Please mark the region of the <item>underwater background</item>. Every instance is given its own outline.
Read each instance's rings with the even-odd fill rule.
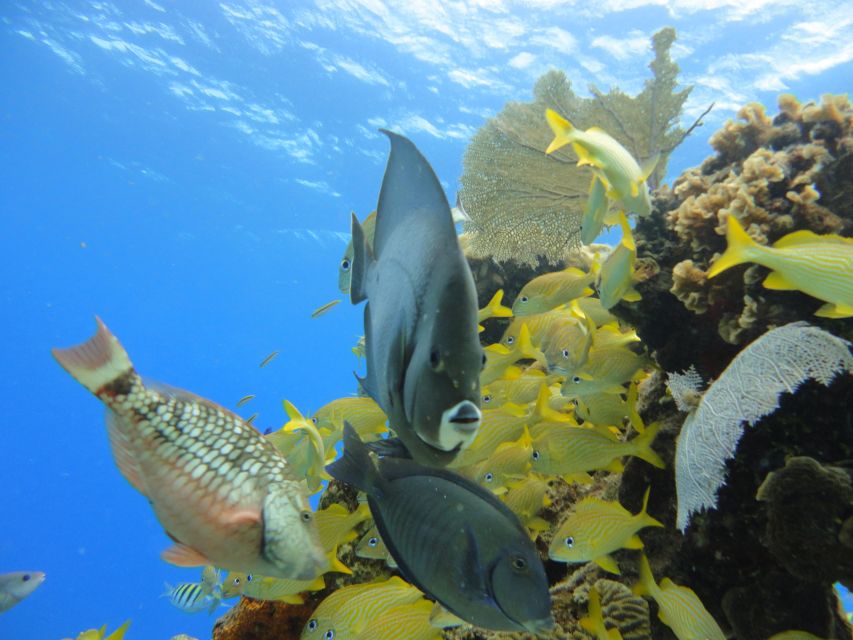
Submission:
[[[681,115],[685,129],[713,102],[715,107],[670,158],[666,182],[709,156],[708,137],[750,100],[773,107],[781,91],[805,101],[849,91],[853,70],[853,22],[850,3],[685,1],[669,3],[617,0],[593,4],[549,1],[484,3],[327,0],[312,2],[235,1],[192,3],[147,0],[138,2],[8,2],[0,6],[0,206],[5,225],[0,237],[3,344],[3,464],[0,468],[0,571],[44,570],[47,580],[30,598],[0,616],[0,638],[59,639],[105,624],[111,629],[132,618],[127,638],[166,639],[179,632],[208,639],[218,613],[187,615],[162,598],[163,584],[197,580],[199,571],[174,568],[158,558],[169,541],[145,500],[120,475],[112,459],[103,424],[103,408],[54,364],[49,348],[79,343],[91,334],[95,313],[111,326],[144,376],[191,390],[231,408],[247,393],[257,396],[237,411],[261,430],[286,422],[280,401],[287,398],[306,414],[355,390],[353,371],[365,367],[350,350],[362,332],[362,311],[346,301],[316,319],[310,312],[338,297],[337,267],[349,237],[350,211],[363,217],[375,207],[388,145],[376,128],[387,127],[411,137],[427,157],[454,202],[466,146],[478,129],[510,100],[529,100],[535,80],[552,67],[565,72],[577,94],[587,96],[587,84],[637,93],[648,76],[651,34],[673,25],[679,36],[670,53],[681,69],[680,84],[694,86]],[[273,350],[281,353],[265,368],[257,366]]]

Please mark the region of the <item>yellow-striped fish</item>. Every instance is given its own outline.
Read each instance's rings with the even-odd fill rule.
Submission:
[[[439,640],[443,637],[441,631],[430,624],[430,616],[433,610],[433,602],[422,599],[414,603],[391,607],[369,622],[363,630],[355,636],[355,640]],[[337,634],[335,638],[342,638]]]
[[[805,631],[799,630],[788,630],[775,634],[768,639],[771,640],[823,640],[822,638]]]
[[[481,406],[485,409],[499,408],[506,403],[524,405],[537,400],[540,388],[543,384],[550,385],[555,383],[561,378],[554,374],[547,374],[540,370],[529,370],[522,371],[518,369],[512,373],[481,388]]]
[[[596,326],[600,326],[617,321],[617,318],[611,314],[608,310],[603,307],[598,297],[584,297],[576,300],[577,306],[583,314],[591,319]]]
[[[176,544],[161,555],[164,560],[180,566],[213,565],[229,569],[252,571],[277,577],[313,578],[327,566],[304,485],[273,445],[236,415],[214,403],[184,391],[156,387],[143,382],[120,343],[99,319],[96,336],[76,347],[52,350],[55,358],[73,376],[108,407],[107,427],[115,461],[125,478],[149,500],[159,521]]]
[[[679,640],[725,640],[726,636],[696,594],[690,588],[673,583],[669,578],[664,578],[659,586],[655,581],[646,557],[643,553],[640,558],[639,571],[639,581],[634,587],[634,593],[638,595],[647,595],[653,598],[658,606],[658,616],[662,622],[668,626]]]
[[[525,406],[505,404],[500,408],[493,410],[483,410],[481,427],[471,444],[460,452],[450,466],[456,468],[473,464],[484,460],[493,454],[502,443],[517,440],[530,420],[530,413]]]
[[[601,606],[600,597],[594,585],[588,592],[588,614],[580,619],[580,624],[586,631],[595,636],[596,640],[622,640],[622,636],[618,628],[607,629],[605,623]]]
[[[836,235],[819,235],[807,230],[796,231],[783,237],[770,247],[756,243],[746,232],[734,216],[728,215],[727,220],[727,234],[728,249],[711,265],[706,277],[712,278],[730,267],[747,262],[754,262],[772,270],[763,283],[766,288],[776,290],[798,290],[825,302],[815,315],[830,318],[845,318],[853,315],[853,238],[847,238]]]
[[[227,574],[222,587],[222,597],[227,599],[238,596],[248,597],[252,599],[278,601],[294,604],[301,604],[305,601],[299,594],[311,591],[319,591],[325,589],[325,581],[322,575],[313,580],[298,580],[280,579],[232,571]]]
[[[580,318],[567,313],[558,320],[552,323],[543,335],[541,347],[546,359],[549,372],[565,376],[571,376],[586,364],[593,341],[595,326],[587,318]]]
[[[79,633],[75,640],[123,640],[126,632],[130,624],[130,620],[128,620],[108,636],[106,634],[107,625],[103,625],[100,629],[92,629]]]
[[[519,338],[522,326],[526,325],[530,335],[531,343],[535,346],[541,346],[544,335],[549,331],[552,324],[561,320],[569,313],[565,308],[561,308],[547,312],[516,318],[511,321],[501,337],[500,343],[508,348],[512,348]]]
[[[587,165],[592,167],[594,172],[607,188],[606,196],[626,211],[648,216],[651,210],[651,204],[646,180],[657,164],[658,156],[648,159],[641,168],[635,158],[617,141],[603,130],[594,126],[584,131],[578,130],[567,120],[549,108],[546,112],[546,118],[555,136],[545,152],[549,154],[568,144],[572,144],[573,149],[578,158],[578,166]]]
[[[536,532],[547,530],[550,526],[544,519],[540,518],[539,514],[543,508],[550,506],[551,502],[548,496],[549,485],[543,477],[536,474],[529,474],[525,479],[508,484],[508,492],[502,497],[505,503],[519,518],[526,527]]]
[[[558,529],[552,539],[549,549],[549,557],[556,561],[574,563],[593,561],[607,571],[616,574],[620,573],[617,563],[610,554],[622,548],[635,549],[643,549],[643,543],[637,535],[638,531],[646,527],[663,527],[664,525],[647,513],[647,508],[650,489],[646,489],[641,512],[635,515],[629,512],[616,501],[608,502],[594,497],[586,498],[577,504],[575,510]]]
[[[317,640],[354,638],[373,620],[392,607],[414,603],[422,599],[423,594],[416,588],[396,576],[382,582],[350,585],[335,591],[320,603],[303,629],[300,640]]]
[[[458,469],[459,473],[469,478],[498,495],[506,492],[508,483],[522,479],[526,476],[531,467],[532,439],[527,428],[523,426],[522,435],[515,441],[502,443],[497,448],[487,459],[468,467]]]
[[[601,268],[597,283],[598,294],[603,309],[610,309],[623,299],[628,302],[635,302],[641,299],[640,294],[633,288],[635,271],[634,266],[636,260],[637,250],[629,224],[624,213],[620,213],[618,217],[619,224],[622,230],[622,237],[619,242],[606,258]]]
[[[615,224],[614,217],[610,210],[610,202],[606,196],[607,187],[598,175],[594,175],[590,187],[590,191],[581,224],[581,243],[586,244],[592,244],[599,235],[606,224]]]
[[[562,394],[568,398],[584,398],[601,393],[621,394],[625,392],[624,385],[629,382],[642,371],[644,367],[649,366],[649,359],[644,355],[639,355],[625,347],[606,347],[601,349],[591,348],[585,365],[565,381],[561,389]]]
[[[331,450],[342,437],[343,425],[345,420],[349,422],[364,441],[369,441],[388,431],[386,424],[387,419],[381,408],[373,399],[366,397],[346,397],[334,400],[323,406],[314,413],[311,419],[320,431],[326,429],[329,433],[324,440],[324,444],[327,450]]]
[[[512,317],[512,310],[502,304],[504,293],[503,289],[498,289],[486,306],[478,311],[478,322],[481,323],[488,319],[496,317]]]
[[[313,311],[311,315],[312,318],[316,318],[322,316],[341,302],[341,299],[335,299],[321,306]]]
[[[486,363],[480,375],[480,385],[487,385],[501,377],[509,366],[521,360],[535,360],[543,365],[548,365],[543,353],[531,343],[529,331],[526,326],[522,325],[518,340],[510,349],[501,344],[492,344],[485,348]]]
[[[342,504],[333,503],[324,509],[317,511],[315,515],[321,543],[326,550],[330,550],[345,542],[353,540],[357,535],[354,529],[357,525],[371,517],[369,506],[365,503],[360,504],[353,512],[349,512]]]
[[[651,424],[644,433],[631,440],[623,442],[604,427],[575,427],[554,423],[542,423],[531,429],[533,440],[532,468],[534,472],[550,475],[566,475],[598,470],[620,472],[625,469],[620,460],[623,456],[632,455],[640,458],[659,468],[665,468],[660,456],[650,447],[659,429],[659,424]]]
[[[369,559],[384,560],[389,568],[396,568],[397,564],[391,556],[385,544],[380,535],[376,526],[372,526],[364,535],[357,544],[355,553],[359,557]]]
[[[594,269],[589,272],[585,272],[575,267],[569,267],[561,271],[546,273],[534,278],[522,287],[512,306],[512,314],[516,317],[521,317],[548,312],[577,298],[589,296],[594,293],[591,287],[595,280],[596,276]]]
[[[305,478],[309,491],[313,493],[319,490],[323,481],[330,479],[323,467],[334,459],[334,449],[326,450],[325,441],[329,434],[325,430],[317,428],[313,421],[307,418],[289,401],[284,400],[283,405],[289,420],[281,429],[266,436],[286,458],[299,477]]]

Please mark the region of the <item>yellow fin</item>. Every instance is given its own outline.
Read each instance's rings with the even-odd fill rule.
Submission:
[[[660,152],[658,152],[653,155],[645,160],[641,166],[641,175],[640,182],[645,182],[655,169],[660,159]]]
[[[618,565],[612,557],[608,555],[604,555],[593,559],[593,562],[598,565],[604,570],[617,575],[621,575]]]
[[[726,235],[728,246],[725,252],[715,260],[706,273],[707,278],[712,278],[728,268],[751,260],[751,250],[760,247],[746,232],[736,217],[730,214],[727,218],[727,230]]]
[[[773,271],[767,276],[763,282],[763,286],[768,289],[775,290],[799,290],[797,286],[792,284],[786,279],[784,275],[777,271]]]
[[[643,543],[639,536],[635,534],[629,538],[627,542],[623,546],[624,548],[629,549],[640,549],[644,548]]]
[[[622,300],[624,300],[627,302],[636,302],[642,299],[641,294],[633,288],[631,288],[622,296]]]
[[[840,303],[826,303],[825,305],[821,306],[815,314],[816,316],[834,319],[845,318],[853,316],[853,306],[847,305]]]
[[[834,234],[819,235],[809,230],[800,230],[788,234],[780,239],[772,245],[775,248],[782,248],[806,244],[811,244],[829,242],[840,242],[853,244],[853,239],[844,237]]]
[[[550,108],[546,110],[546,119],[555,137],[546,150],[546,154],[550,154],[564,146],[572,141],[574,128],[570,122],[561,116],[555,111]]]

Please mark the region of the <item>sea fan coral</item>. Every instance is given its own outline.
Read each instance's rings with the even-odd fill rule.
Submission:
[[[751,426],[777,409],[782,392],[793,393],[805,380],[814,379],[826,386],[841,371],[853,372],[853,358],[849,350],[850,343],[803,321],[768,331],[738,354],[726,369],[704,394],[696,410],[685,420],[676,449],[677,526],[683,531],[687,528],[692,514],[703,509],[715,507],[717,490],[725,483],[725,462],[734,455],[745,425]]]

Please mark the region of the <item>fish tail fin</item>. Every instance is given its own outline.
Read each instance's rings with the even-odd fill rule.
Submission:
[[[504,290],[499,288],[486,306],[486,309],[490,317],[512,317],[512,310],[501,303],[504,295]]]
[[[635,448],[632,454],[659,468],[665,468],[665,464],[657,452],[652,449],[651,446],[660,428],[660,423],[654,423],[646,427],[646,430],[631,441]]]
[[[658,588],[653,576],[650,565],[645,553],[640,554],[638,570],[639,576],[638,582],[632,587],[632,592],[636,595],[641,596],[645,595],[653,598]]]
[[[96,317],[98,329],[95,335],[87,341],[76,346],[64,349],[54,348],[52,354],[59,364],[79,382],[93,393],[97,394],[104,386],[133,370],[133,366],[126,352],[117,339],[100,319]]]
[[[648,514],[648,505],[651,486],[649,486],[644,493],[643,501],[641,511],[638,515],[644,526],[653,526],[664,527],[663,523]]]
[[[555,111],[550,108],[546,110],[546,119],[555,137],[546,150],[547,155],[572,142],[574,127],[570,122],[561,116]]]
[[[372,252],[367,242],[363,227],[353,213],[351,223],[351,228],[353,248],[353,257],[351,269],[350,299],[352,304],[357,304],[366,299],[367,295],[366,290],[366,281],[368,269],[368,262],[373,260]]]
[[[728,246],[723,254],[715,260],[706,273],[706,277],[710,279],[729,268],[751,260],[750,251],[759,245],[749,236],[741,224],[734,215],[729,214],[727,218],[727,228],[726,237]]]
[[[343,437],[344,449],[342,457],[326,467],[326,471],[335,479],[352,485],[369,495],[381,495],[383,486],[385,482],[369,454],[369,450],[350,423],[345,420]]]

